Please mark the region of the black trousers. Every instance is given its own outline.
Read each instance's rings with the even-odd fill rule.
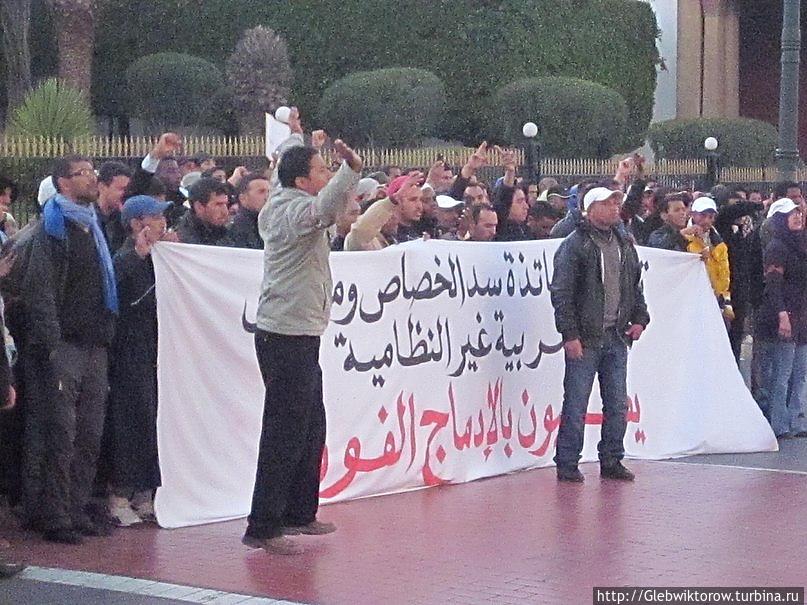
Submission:
[[[90,497],[98,459],[108,391],[107,372],[107,351],[106,347],[79,345],[61,342],[50,359],[45,351],[34,352],[26,360],[26,419],[24,445],[23,501],[29,521],[41,530],[68,528],[84,519],[86,506]]]
[[[728,331],[732,350],[736,361],[739,363],[743,338],[744,338],[746,318],[749,316],[751,310],[750,303],[743,300],[731,301],[736,318],[732,321]]]
[[[318,508],[320,470],[326,432],[326,422],[322,391],[322,374],[319,362],[320,338],[311,336],[289,336],[259,331],[255,335],[256,352],[266,390],[257,469],[251,509],[246,535],[258,538],[269,538],[281,535],[281,527],[307,524],[315,520]]]

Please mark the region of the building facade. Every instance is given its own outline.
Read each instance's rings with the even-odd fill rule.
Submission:
[[[782,14],[782,0],[648,0],[655,10],[660,31],[659,49],[663,59],[657,85],[654,120],[705,117],[743,117],[759,119],[778,126],[778,115]],[[802,157],[807,157],[807,41],[803,41],[801,53],[800,99],[800,150]],[[807,24],[807,0],[802,0],[802,32]]]

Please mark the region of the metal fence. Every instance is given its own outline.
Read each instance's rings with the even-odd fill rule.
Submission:
[[[68,154],[75,154],[90,157],[97,164],[113,160],[136,166],[155,144],[156,139],[148,137],[89,137],[73,140],[5,136],[0,138],[0,173],[18,182],[21,194],[14,210],[23,223],[35,208],[36,189],[40,180],[49,173],[51,159]],[[240,164],[252,169],[260,169],[265,163],[265,142],[262,136],[219,137],[209,136],[183,137],[183,153],[189,155],[204,151],[215,157],[220,165],[229,170]],[[444,146],[405,149],[369,148],[357,150],[364,159],[367,173],[390,166],[426,169],[440,157],[457,171],[475,149],[461,146]],[[542,176],[553,176],[566,187],[583,179],[612,177],[616,172],[618,160],[543,158],[540,167]],[[680,189],[694,188],[706,172],[705,159],[696,158],[681,160],[659,160],[646,167],[646,172],[663,185]],[[775,180],[775,169],[771,167],[727,167],[722,170],[721,182],[732,184],[743,184],[766,191]],[[480,173],[481,178],[492,180],[500,175],[500,158],[496,151],[489,152],[489,166]],[[523,150],[517,149],[517,161],[523,165],[524,157]],[[807,170],[802,170],[799,181],[807,181]],[[331,160],[331,151],[327,149],[323,152],[327,160]]]

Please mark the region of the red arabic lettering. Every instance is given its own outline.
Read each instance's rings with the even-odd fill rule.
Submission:
[[[447,480],[441,478],[434,473],[431,467],[431,446],[438,432],[444,428],[448,424],[449,414],[432,410],[425,410],[421,416],[420,426],[434,425],[427,440],[425,463],[422,470],[422,477],[426,486],[433,486],[447,483]]]

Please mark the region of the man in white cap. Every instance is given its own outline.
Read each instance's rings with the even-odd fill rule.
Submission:
[[[604,187],[594,187],[586,193],[583,203],[586,219],[563,241],[554,257],[554,276],[550,290],[557,330],[562,335],[565,352],[564,396],[555,457],[558,481],[581,482],[585,479],[577,467],[583,445],[586,412],[595,374],[599,376],[603,415],[601,437],[598,447],[601,477],[626,481],[634,480],[634,474],[623,466],[627,392],[626,382],[628,346],[640,337],[650,320],[641,286],[641,266],[633,244],[618,227],[624,194]]]
[[[696,199],[691,206],[690,215],[690,226],[699,228],[699,233],[694,232],[685,236],[687,240],[687,252],[700,254],[705,263],[710,282],[725,320],[731,321],[735,318],[731,303],[730,286],[730,272],[728,248],[715,228],[714,224],[717,213],[717,208],[713,198],[703,196]]]

